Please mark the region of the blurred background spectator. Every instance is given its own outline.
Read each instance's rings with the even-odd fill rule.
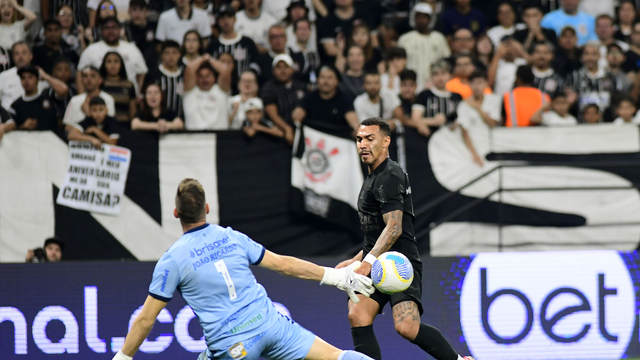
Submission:
[[[25,261],[28,263],[58,262],[62,260],[62,254],[65,247],[65,243],[60,239],[56,237],[46,239],[42,248],[37,248],[28,250]]]

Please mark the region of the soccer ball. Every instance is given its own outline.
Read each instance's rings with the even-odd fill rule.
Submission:
[[[398,252],[390,251],[379,256],[372,266],[371,275],[374,286],[380,291],[386,294],[391,294],[404,291],[411,285],[414,276],[412,265],[406,256]]]

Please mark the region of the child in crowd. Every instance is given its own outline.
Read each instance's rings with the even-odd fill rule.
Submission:
[[[282,130],[277,127],[271,121],[264,118],[263,113],[263,104],[261,98],[252,98],[247,101],[246,107],[246,119],[243,125],[243,132],[250,138],[254,137],[259,131],[275,137],[282,138],[284,134]]]
[[[415,71],[411,70],[404,70],[399,74],[400,84],[400,96],[401,104],[404,114],[405,118],[411,118],[412,108],[416,98],[417,84],[417,75]]]
[[[594,104],[587,104],[582,111],[582,119],[585,124],[598,124],[602,122],[602,114],[598,105]]]
[[[613,124],[640,124],[640,116],[636,116],[637,108],[635,104],[632,99],[628,98],[622,98],[618,103],[616,110],[618,117],[614,120]]]
[[[577,125],[577,119],[569,113],[570,105],[568,101],[565,93],[561,92],[557,92],[552,99],[550,110],[543,113],[542,116],[542,125],[548,126]]]
[[[462,101],[462,97],[457,93],[448,91],[446,85],[451,79],[451,68],[449,64],[446,60],[438,60],[430,67],[432,85],[430,89],[424,91],[419,94],[412,108],[412,122],[415,124],[423,124],[431,127],[435,130],[446,123],[453,124],[457,117],[456,111],[458,104]]]
[[[102,143],[116,145],[120,135],[118,122],[112,117],[108,117],[108,110],[105,101],[100,97],[94,97],[89,103],[90,113],[90,117],[86,117],[83,121],[78,124],[72,125],[67,125],[68,136],[68,140],[85,141],[91,142],[97,148],[101,148]]]

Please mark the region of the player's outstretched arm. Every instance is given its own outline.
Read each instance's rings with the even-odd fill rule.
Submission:
[[[267,250],[259,266],[278,272],[285,275],[302,279],[320,281],[320,284],[335,286],[346,292],[356,304],[359,300],[355,292],[368,296],[374,292],[371,279],[357,274],[350,268],[335,269],[327,267],[322,267],[313,263],[293,257],[280,255]]]
[[[141,344],[146,339],[150,332],[160,311],[165,307],[167,303],[154,298],[150,296],[148,296],[143,306],[143,308],[135,320],[130,331],[126,337],[123,348],[114,356],[113,360],[131,360],[133,356],[137,351]]]

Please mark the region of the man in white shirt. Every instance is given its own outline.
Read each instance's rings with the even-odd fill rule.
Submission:
[[[144,57],[138,48],[135,44],[120,39],[121,24],[115,17],[111,17],[104,20],[101,26],[102,36],[103,40],[90,45],[85,49],[80,58],[78,65],[78,69],[82,69],[89,65],[99,69],[107,52],[116,51],[122,56],[127,74],[129,79],[136,87],[137,92],[141,89],[145,76],[148,71]],[[82,84],[80,71],[79,70],[76,79],[76,83],[79,93],[84,91]]]
[[[522,47],[518,42],[511,38],[507,38],[501,42],[493,58],[488,70],[488,77],[489,83],[493,88],[495,94],[501,96],[505,93],[513,89],[516,76],[516,72],[519,66],[527,64],[528,54],[524,51]]]
[[[356,97],[354,101],[354,108],[360,121],[374,117],[378,117],[383,119],[390,123],[404,120],[404,115],[400,99],[395,93],[387,89],[382,89],[380,75],[376,72],[366,73],[364,80],[364,93]]]
[[[114,117],[115,113],[115,103],[112,96],[100,90],[103,80],[98,69],[90,66],[81,69],[79,77],[86,92],[72,97],[69,102],[64,116],[63,123],[69,125],[75,125],[83,121],[89,115],[89,102],[94,98],[98,96],[104,100],[107,106],[108,116]]]
[[[415,5],[412,15],[415,17],[415,30],[401,36],[398,41],[398,46],[404,48],[407,53],[407,68],[412,69],[418,74],[418,89],[423,89],[426,83],[430,78],[430,68],[432,64],[441,59],[449,57],[451,53],[449,46],[445,37],[440,33],[436,31],[430,31],[429,26],[433,10],[429,4],[421,2]]]
[[[236,16],[235,31],[252,39],[255,43],[259,52],[264,53],[268,52],[269,47],[268,38],[268,32],[271,26],[277,23],[277,19],[274,18],[269,14],[261,9],[261,4],[262,0],[244,0],[245,9],[237,13]]]
[[[10,108],[13,102],[25,94],[17,70],[30,64],[32,59],[32,53],[28,45],[24,42],[17,42],[12,47],[12,55],[15,66],[10,69],[0,73],[0,105],[6,109]],[[50,86],[46,82],[40,81],[38,85],[39,91],[42,91]]]
[[[184,98],[185,130],[227,130],[229,125],[228,118],[228,104],[231,81],[231,69],[221,62],[206,54],[191,62],[186,69],[184,80]]]
[[[490,94],[483,94],[488,84],[486,73],[479,71],[475,71],[469,78],[469,84],[472,90],[472,96],[463,101],[458,105],[457,112],[458,117],[457,122],[461,129],[462,137],[465,145],[471,153],[473,162],[480,167],[484,165],[483,160],[484,156],[490,151],[489,143],[490,129],[497,126],[501,117],[502,101],[501,96]]]
[[[204,48],[207,48],[207,39],[212,33],[210,24],[210,20],[206,11],[196,8],[191,5],[190,0],[174,0],[176,4],[175,8],[165,11],[160,15],[156,32],[156,39],[163,42],[167,40],[173,40],[182,45],[183,38],[186,32],[190,30],[197,30],[204,42]]]

